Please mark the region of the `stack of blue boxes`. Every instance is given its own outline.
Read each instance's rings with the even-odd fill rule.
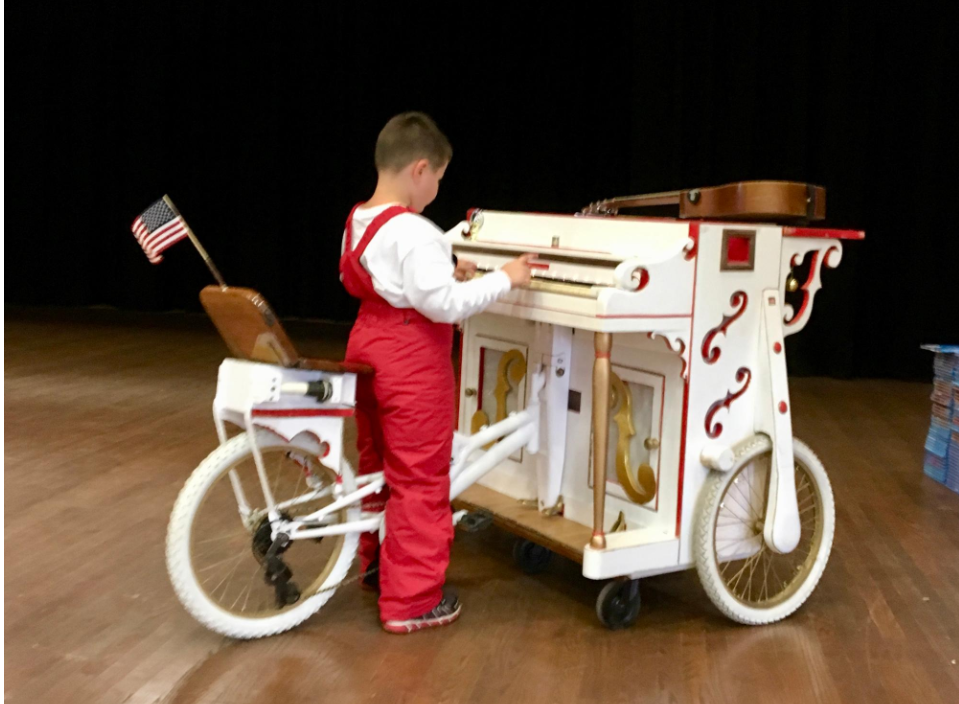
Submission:
[[[931,424],[925,445],[925,458],[924,471],[930,477],[944,484],[954,491],[959,492],[959,346],[929,345],[922,348],[935,352],[933,392],[931,398],[933,404]]]

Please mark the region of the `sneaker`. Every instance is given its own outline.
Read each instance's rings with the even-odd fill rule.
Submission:
[[[461,611],[461,605],[455,593],[445,591],[440,603],[428,613],[416,618],[405,620],[388,620],[383,623],[383,628],[388,632],[396,634],[406,634],[427,628],[448,625],[459,619]]]

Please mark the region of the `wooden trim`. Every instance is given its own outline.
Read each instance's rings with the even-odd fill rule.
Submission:
[[[294,366],[300,357],[269,304],[257,291],[247,288],[207,286],[200,293],[201,303],[234,357],[241,359],[257,361],[289,367]]]
[[[253,289],[234,287],[207,286],[200,293],[201,302],[234,358],[333,373],[373,374],[373,368],[364,364],[305,358],[300,357],[279,320],[263,296]]]
[[[362,375],[370,375],[374,373],[373,367],[365,364],[350,362],[338,362],[329,360],[309,358],[299,358],[296,365],[299,368],[322,371],[339,374],[346,373],[352,373]]]
[[[544,516],[536,508],[523,505],[520,501],[478,484],[470,487],[452,502],[454,510],[486,511],[492,515],[494,525],[547,548],[552,551],[576,562],[582,563],[584,549],[591,536],[591,528],[559,516]]]
[[[799,182],[781,181],[745,181],[711,187],[686,189],[680,191],[606,199],[590,205],[583,212],[589,214],[617,214],[619,209],[664,205],[678,204],[680,219],[739,220],[776,222],[791,221],[814,221],[825,219],[825,200],[826,192],[823,187]]]

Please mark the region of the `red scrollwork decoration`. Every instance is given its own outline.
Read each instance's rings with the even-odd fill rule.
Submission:
[[[820,251],[813,251],[807,278],[801,287],[802,301],[799,308],[789,320],[784,321],[787,327],[796,325],[803,317],[814,296],[822,285],[816,280],[823,265],[828,268],[835,268],[835,264],[830,264],[830,256],[839,251],[838,247],[830,247],[825,252],[820,263]],[[799,265],[799,254],[794,254],[790,261],[791,268]]]
[[[727,391],[726,396],[722,399],[718,400],[711,405],[707,413],[705,420],[705,426],[708,437],[714,439],[719,437],[723,433],[723,428],[722,424],[717,422],[713,426],[713,418],[718,411],[722,408],[729,409],[733,401],[734,401],[745,393],[749,386],[751,381],[751,372],[747,367],[742,367],[737,370],[735,377],[736,381],[743,384],[742,388],[736,392]]]
[[[689,241],[684,249],[685,253],[683,258],[687,261],[690,261],[694,259],[698,252],[699,227],[699,223],[691,223],[689,233],[690,243]]]
[[[730,298],[730,303],[736,310],[731,314],[724,315],[720,325],[710,330],[703,340],[702,349],[702,355],[704,360],[709,364],[713,364],[720,358],[721,352],[719,347],[712,347],[713,339],[720,333],[726,334],[726,332],[733,322],[742,316],[746,309],[748,302],[748,295],[742,291],[735,291]]]
[[[639,268],[633,272],[633,279],[637,281],[638,283],[636,291],[641,291],[648,285],[650,278],[648,270],[644,268]]]
[[[675,346],[668,336],[661,333],[650,332],[646,336],[651,340],[658,336],[662,337],[668,349],[672,352],[678,354],[682,362],[681,376],[686,379],[686,373],[687,363],[685,355],[686,347],[685,341],[677,338]]]
[[[686,347],[685,342],[681,340],[678,340],[679,347],[676,351],[682,361],[681,377],[686,378],[686,373],[687,363],[684,355]]]

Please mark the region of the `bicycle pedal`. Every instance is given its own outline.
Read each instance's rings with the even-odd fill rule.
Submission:
[[[286,534],[280,533],[267,551],[263,558],[264,574],[264,579],[266,583],[274,588],[275,594],[276,608],[281,609],[285,606],[291,605],[299,601],[301,594],[296,584],[292,581],[293,573],[279,555],[287,549],[292,542]]]
[[[483,511],[470,512],[459,521],[458,526],[467,532],[471,533],[486,529],[493,524],[493,517],[491,513]]]
[[[290,581],[280,584],[278,583],[275,590],[276,594],[276,602],[277,608],[283,608],[284,606],[291,605],[299,601],[301,594],[297,586],[294,582]]]

